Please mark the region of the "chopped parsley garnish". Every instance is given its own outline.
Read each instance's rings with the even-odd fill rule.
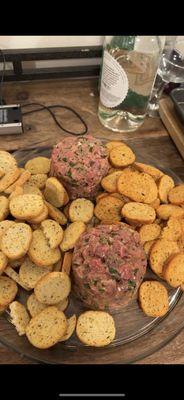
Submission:
[[[71,170],[70,168],[66,175],[70,177],[71,179],[72,177],[72,175]]]
[[[68,160],[65,156],[62,160],[65,162],[69,161]]]
[[[131,289],[134,289],[136,286],[136,282],[131,280],[128,280],[128,284]]]
[[[76,166],[75,165],[75,163],[71,162],[69,162],[69,165],[72,167]]]
[[[89,152],[92,152],[93,150],[93,146],[89,146]]]
[[[93,279],[92,282],[93,285],[96,286],[98,282],[98,280],[97,279]]]
[[[111,274],[116,274],[120,275],[120,273],[115,269],[111,267],[110,266],[109,271]]]
[[[135,274],[140,270],[137,268],[135,269],[134,270],[134,274]]]
[[[99,240],[100,243],[103,244],[108,244],[108,239],[104,237],[100,237]]]
[[[84,287],[88,289],[90,289],[90,285],[88,283],[84,283]]]
[[[99,292],[103,293],[105,290],[104,288],[98,288]]]

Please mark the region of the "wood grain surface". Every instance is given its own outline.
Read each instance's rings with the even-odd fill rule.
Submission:
[[[101,125],[97,117],[98,103],[97,79],[81,79],[79,80],[63,80],[28,82],[21,82],[7,83],[4,88],[3,96],[7,104],[15,104],[19,103],[23,104],[35,102],[41,103],[46,105],[53,104],[59,104],[66,105],[77,110],[87,123],[89,132],[96,137],[100,136],[109,139],[120,139],[134,146],[139,150],[144,151],[146,155],[154,157],[164,166],[172,169],[180,178],[184,180],[184,162],[166,129],[159,118],[154,119],[150,118],[146,118],[144,124],[135,132],[123,134],[118,134],[108,130]],[[33,149],[40,146],[47,145],[52,145],[59,141],[64,135],[56,125],[47,111],[44,111],[23,117],[24,131],[23,135],[11,135],[0,137],[0,149],[4,149],[11,151],[23,148],[28,148]],[[183,331],[161,350],[136,363],[139,364],[165,364],[169,363],[173,364],[184,363],[184,331]],[[12,350],[0,345],[0,364],[29,364],[34,362],[23,357]],[[56,108],[56,113],[62,124],[68,129],[80,132],[83,128],[77,119],[70,112]]]

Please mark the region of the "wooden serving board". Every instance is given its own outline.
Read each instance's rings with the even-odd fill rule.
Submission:
[[[162,120],[162,121],[167,129],[169,134],[174,142],[184,160],[184,126],[180,120],[175,109],[174,104],[171,98],[170,97],[166,97],[166,98],[161,99],[159,103],[159,113]]]

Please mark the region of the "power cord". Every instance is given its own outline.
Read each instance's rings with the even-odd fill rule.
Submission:
[[[26,103],[28,104],[23,104],[22,103],[21,108],[31,106],[39,106],[40,108],[28,111],[22,113],[23,116],[26,115],[33,113],[38,112],[45,110],[47,110],[50,114],[52,117],[54,121],[61,130],[72,135],[83,135],[87,133],[88,129],[86,122],[83,119],[75,110],[70,107],[62,105],[51,105],[47,106],[39,103]],[[65,109],[73,113],[80,121],[83,125],[85,129],[81,132],[79,133],[70,131],[62,126],[60,122],[58,120],[55,114],[55,113],[51,110],[55,108],[60,108]]]

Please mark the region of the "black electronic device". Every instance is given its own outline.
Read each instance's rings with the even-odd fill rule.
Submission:
[[[15,104],[11,105],[0,105],[0,135],[15,134],[19,134],[23,133],[22,115],[21,110],[21,106],[18,104]]]

